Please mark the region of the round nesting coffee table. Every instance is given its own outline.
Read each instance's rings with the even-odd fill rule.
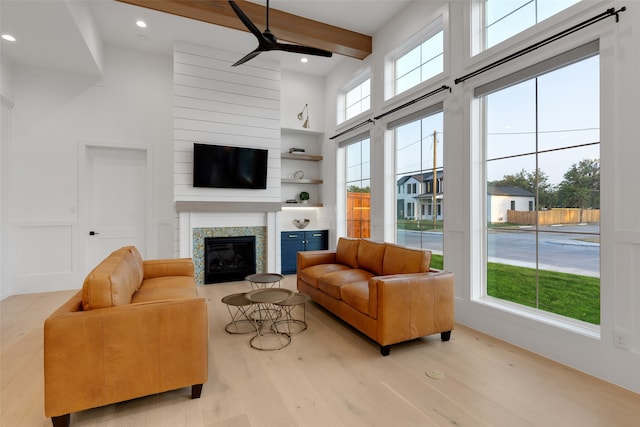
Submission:
[[[255,309],[258,313],[258,316],[253,318],[256,334],[250,341],[251,347],[261,350],[278,350],[287,346],[291,342],[291,337],[286,333],[280,332],[273,327],[279,316],[279,310],[274,309],[274,304],[284,301],[295,293],[291,290],[280,288],[268,288],[264,289],[256,289],[245,294],[246,298],[255,305]]]
[[[246,293],[237,293],[223,297],[221,301],[226,305],[231,317],[231,322],[226,325],[225,328],[226,332],[233,334],[244,334],[252,332],[255,332],[255,321],[249,317],[250,310],[249,309],[253,303],[246,298]],[[231,307],[236,307],[234,312]]]
[[[277,273],[257,273],[245,277],[245,280],[250,281],[252,289],[262,289],[267,288],[280,287],[280,281],[285,277],[281,274]]]
[[[294,293],[292,296],[281,302],[274,304],[281,307],[284,314],[283,318],[276,321],[272,326],[276,331],[289,334],[299,333],[307,329],[306,316],[306,303],[310,301],[310,296],[302,293]],[[299,305],[303,305],[303,319],[296,319],[293,315],[293,309]]]

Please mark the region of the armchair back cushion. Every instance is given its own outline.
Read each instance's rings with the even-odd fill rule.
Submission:
[[[418,273],[429,272],[431,253],[429,250],[416,249],[412,249],[388,243],[387,242],[383,263],[382,275],[388,275]]]
[[[85,311],[129,304],[134,293],[141,285],[143,278],[143,265],[141,256],[135,247],[130,246],[121,248],[115,251],[91,271],[85,279],[82,291],[82,306]]]

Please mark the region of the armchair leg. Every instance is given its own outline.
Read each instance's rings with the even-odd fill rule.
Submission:
[[[381,344],[380,348],[380,352],[382,356],[388,356],[390,353],[391,346],[389,345],[382,346]]]
[[[69,427],[70,423],[70,414],[67,414],[59,416],[51,417],[53,427]]]
[[[450,341],[451,331],[446,331],[448,332],[441,332],[441,340],[444,341]]]
[[[203,384],[194,384],[196,385],[192,385],[192,399],[197,399],[201,397],[202,387],[203,389]]]

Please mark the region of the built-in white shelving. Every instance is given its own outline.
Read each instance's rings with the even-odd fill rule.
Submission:
[[[282,146],[281,163],[282,176],[281,176],[283,207],[297,208],[322,207],[320,185],[324,183],[321,174],[321,163],[323,156],[319,154],[321,150],[323,133],[301,129],[290,129],[282,128],[281,133]],[[310,195],[310,201],[303,203],[299,200],[299,193],[306,190]],[[305,150],[301,152],[289,152],[293,148]],[[286,200],[296,200],[298,203],[287,203]]]

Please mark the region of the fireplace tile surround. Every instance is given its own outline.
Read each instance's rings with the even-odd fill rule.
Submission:
[[[215,227],[193,228],[193,258],[196,283],[200,285],[204,284],[204,239],[208,237],[225,237],[256,236],[256,273],[266,272],[267,248],[267,228],[259,226],[242,226],[240,227]]]

